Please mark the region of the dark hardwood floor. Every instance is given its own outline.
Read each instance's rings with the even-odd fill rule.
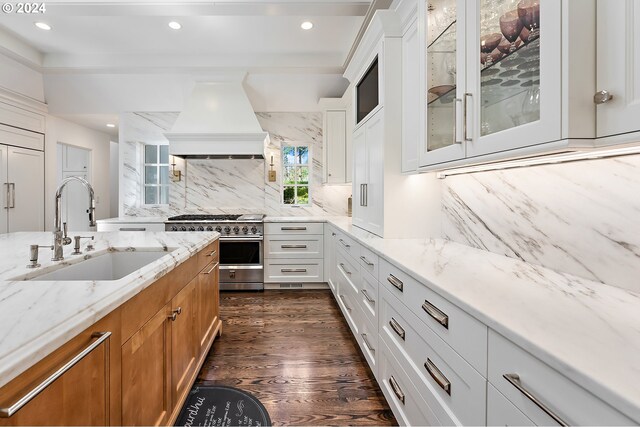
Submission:
[[[199,386],[218,384],[233,386],[249,391],[259,398],[269,412],[274,425],[395,425],[396,421],[361,353],[330,291],[306,291],[222,292],[220,301],[223,324],[223,336],[215,341],[196,382]]]

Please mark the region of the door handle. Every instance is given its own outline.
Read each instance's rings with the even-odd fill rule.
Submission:
[[[9,183],[9,186],[11,190],[11,205],[8,207],[11,208],[15,208],[15,183]]]
[[[368,184],[364,184],[364,205],[365,207],[368,206]]]
[[[364,206],[364,184],[360,184],[360,206]]]
[[[9,209],[10,207],[10,183],[4,183],[4,184],[6,187],[6,194],[5,192],[6,200],[6,206],[3,208],[5,209]]]
[[[468,126],[468,112],[470,101],[468,100],[473,99],[473,95],[470,93],[465,93],[464,96],[464,114],[463,118],[464,122],[463,125],[464,141],[470,142],[473,141],[473,136],[469,137]]]

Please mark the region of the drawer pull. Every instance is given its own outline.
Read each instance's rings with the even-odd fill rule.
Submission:
[[[422,309],[431,317],[434,319],[444,327],[448,330],[448,323],[449,317],[443,312],[427,300],[422,304]]]
[[[503,377],[537,406],[548,415],[561,426],[568,426],[569,424],[556,414],[543,403],[535,396],[530,392],[524,388],[521,382],[518,374],[504,374]]]
[[[351,312],[352,309],[347,305],[344,295],[340,295],[341,300],[342,300],[344,305],[347,310],[347,311]]]
[[[447,394],[451,395],[451,383],[428,357],[427,360],[424,364],[424,366],[428,372],[431,376],[436,382]]]
[[[360,258],[366,265],[370,266],[374,266],[375,264],[370,262],[365,256],[361,256]]]
[[[218,267],[219,263],[215,263],[210,270],[204,273],[205,275],[209,275],[210,274]]]
[[[120,230],[118,231],[146,231],[146,228],[144,227],[123,227],[118,229]]]
[[[288,268],[285,268],[281,269],[282,274],[283,273],[306,273],[307,271],[307,269],[303,268],[296,269]]]
[[[403,340],[405,340],[405,331],[396,320],[392,317],[390,321],[389,320],[389,324],[396,334]]]
[[[339,239],[339,241],[344,247],[348,248],[352,247],[350,245],[346,243],[343,239]]]
[[[330,234],[334,237],[337,235],[335,234],[337,233],[333,232]]]
[[[404,406],[405,402],[405,396],[393,376],[391,376],[388,381],[393,391],[396,396],[401,402]]]
[[[209,257],[212,257],[216,255],[217,254],[217,250],[213,250],[212,252],[205,256]]]
[[[281,248],[284,249],[306,249],[307,247],[307,245],[281,245]]]
[[[281,230],[284,231],[306,231],[308,227],[304,226],[300,226],[302,227],[281,227]]]
[[[400,291],[403,292],[403,282],[399,280],[399,279],[392,274],[389,274],[387,281],[390,283]]]
[[[365,345],[370,351],[375,353],[375,348],[373,348],[368,340],[367,335],[366,333],[362,333],[361,335],[365,344]]]
[[[347,275],[351,276],[352,274],[352,272],[351,272],[347,270],[346,271],[345,264],[343,263],[339,263],[340,267]]]
[[[92,338],[97,338],[97,339],[51,375],[12,405],[4,408],[0,408],[0,418],[8,418],[12,416],[37,396],[49,386],[104,342],[111,336],[111,332],[96,332],[91,335]],[[108,348],[105,352],[109,353]]]
[[[375,300],[372,298],[370,296],[366,289],[362,289],[362,292],[364,296],[369,303],[375,304]]]

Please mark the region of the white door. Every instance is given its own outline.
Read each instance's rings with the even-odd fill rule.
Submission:
[[[640,130],[640,56],[640,0],[598,0],[597,5],[597,15],[598,19],[597,34],[597,50],[598,54],[597,69],[597,91],[607,90],[613,97],[611,100],[597,105],[597,137],[617,135]]]
[[[343,110],[339,111],[327,111],[325,119],[326,121],[326,130],[327,134],[325,138],[326,144],[325,148],[327,151],[326,159],[327,163],[327,183],[332,184],[340,184],[345,183],[346,179],[346,111]]]
[[[367,158],[366,135],[366,125],[363,125],[354,131],[352,144],[353,148],[353,192],[352,215],[353,224],[364,228],[367,221],[367,210],[364,199],[364,186],[368,178],[367,170],[368,164]]]
[[[366,129],[367,167],[368,178],[365,184],[365,196],[364,196],[367,212],[366,223],[364,228],[371,232],[383,237],[384,201],[384,110],[379,110],[376,114],[368,119],[365,125]]]
[[[10,187],[10,197],[8,213],[8,232],[31,231],[44,231],[44,152],[13,147],[8,147],[7,180]]]
[[[10,201],[10,189],[7,177],[7,165],[8,147],[4,145],[0,145],[0,193],[1,191],[0,200],[1,207],[0,212],[0,233],[4,234],[8,232],[8,212]]]
[[[67,223],[69,231],[86,231],[90,230],[89,221],[87,210],[89,206],[89,196],[85,187],[78,182],[72,181],[67,185],[63,191],[62,200],[62,221]],[[62,157],[58,159],[59,177],[58,185],[63,179],[73,176],[81,177],[90,182],[91,178],[90,168],[91,166],[91,151],[89,150],[65,144],[59,143],[59,148],[58,153],[62,153]]]

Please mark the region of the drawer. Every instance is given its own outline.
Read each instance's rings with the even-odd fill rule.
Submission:
[[[313,258],[317,259],[324,257],[323,242],[323,236],[311,236],[267,235],[264,240],[265,248],[265,258]]]
[[[365,271],[377,278],[379,270],[379,257],[374,253],[368,249],[361,245],[359,259],[361,266],[361,270]]]
[[[386,289],[381,289],[379,330],[382,339],[409,375],[415,387],[434,411],[439,420],[448,425],[481,425],[485,423],[486,379],[431,330],[423,325],[414,314]]]
[[[338,281],[342,282],[346,282],[351,289],[354,299],[357,303],[358,294],[360,293],[360,281],[361,281],[359,269],[359,265],[341,249],[338,249],[336,253],[336,265]]]
[[[324,225],[323,223],[299,223],[294,222],[290,223],[264,223],[265,231],[265,235],[323,235]]]
[[[123,232],[127,231],[148,232],[165,232],[165,225],[162,223],[97,223],[97,232]]]
[[[380,265],[379,283],[399,299],[419,318],[478,371],[486,377],[487,351],[487,327],[482,323],[401,270],[385,260],[381,260]]]
[[[354,239],[342,232],[338,231],[337,234],[337,247],[343,249],[345,253],[349,254],[355,261],[359,259],[361,247],[359,243]]]
[[[489,381],[504,396],[537,425],[555,425],[560,424],[546,413],[533,399],[547,407],[549,411],[570,425],[626,425],[637,424],[580,386],[576,384],[521,348],[494,331],[489,331],[489,354],[488,363]],[[512,375],[518,375],[515,379]]]
[[[342,282],[338,284],[337,291],[337,295],[336,299],[353,334],[356,338],[359,336],[360,324],[358,308],[357,303],[354,298],[352,293],[347,288],[345,289]]]
[[[361,272],[360,288],[359,293],[358,300],[364,315],[372,324],[377,325],[378,323],[378,301],[379,297],[377,280],[367,272]]]
[[[382,340],[380,340],[380,350],[378,372],[378,383],[400,426],[436,426],[444,424],[437,417],[431,407],[422,398],[409,379],[405,371],[402,369],[400,364]]]
[[[533,426],[535,424],[501,394],[497,389],[490,384],[488,384],[487,391],[488,396],[487,407],[487,426]]]
[[[265,262],[265,283],[314,283],[323,281],[323,259],[317,259],[303,260],[295,259],[267,259]]]
[[[365,317],[362,315],[360,321],[359,334],[355,337],[375,377],[378,378],[377,365],[377,360],[379,352],[379,337],[377,324],[373,324]]]
[[[217,240],[208,245],[197,254],[198,264],[198,271],[200,271],[204,268],[210,263],[219,261],[219,240]]]

